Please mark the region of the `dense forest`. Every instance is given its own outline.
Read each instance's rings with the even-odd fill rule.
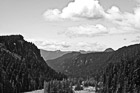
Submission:
[[[113,63],[109,63],[105,70],[103,71],[102,75],[103,76],[99,78],[102,78],[103,85],[103,89],[102,89],[101,93],[140,93],[140,51],[136,56],[131,59],[129,58],[125,58],[120,61],[121,62]],[[130,55],[133,56],[133,54]]]
[[[54,70],[49,67],[43,59],[40,54],[40,50],[32,43],[30,43],[24,40],[22,35],[12,35],[10,36],[0,36],[0,93],[17,93],[34,90],[41,89],[43,88],[44,80],[47,81],[54,80],[62,80],[63,78],[67,78],[66,76],[60,73],[55,72]]]

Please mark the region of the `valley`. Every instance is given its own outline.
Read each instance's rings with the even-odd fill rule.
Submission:
[[[1,93],[15,93],[25,92],[26,93],[57,93],[55,92],[62,93],[96,93],[110,93],[129,93],[127,92],[135,93],[139,93],[140,79],[140,44],[131,45],[122,47],[117,50],[107,49],[105,51],[85,53],[77,52],[70,52],[58,55],[56,59],[50,59],[45,62],[41,54],[39,49],[32,43],[25,41],[23,36],[19,35],[12,35],[10,36],[0,36],[0,73],[1,71],[0,80],[1,78],[0,85],[0,89]],[[34,91],[32,92],[26,92],[28,91]]]

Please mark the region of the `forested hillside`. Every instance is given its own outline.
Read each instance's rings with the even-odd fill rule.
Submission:
[[[54,70],[49,67],[43,59],[40,54],[40,50],[32,43],[30,43],[24,40],[22,35],[13,35],[11,36],[0,36],[0,93],[17,93],[34,90],[38,89],[42,89],[43,87],[44,80],[47,81],[54,79],[63,80],[61,79],[66,78],[66,76],[60,73],[56,73]]]
[[[107,63],[107,62],[111,56],[112,56],[113,52],[101,52],[91,53],[85,54],[81,54],[77,52],[73,52],[75,53],[70,53],[63,56],[59,58],[53,60],[49,60],[47,61],[48,65],[55,69],[57,71],[59,71],[64,73],[68,75],[68,76],[77,77],[85,77],[92,76],[97,73],[98,73],[98,70],[105,66]],[[70,56],[67,56],[68,55]]]
[[[73,53],[68,53],[64,55],[63,56],[53,60],[48,60],[46,61],[48,65],[54,69],[59,72],[64,72],[65,70],[65,65],[63,65],[67,63],[71,64],[73,60],[71,59],[75,59],[78,55],[82,54],[79,52],[71,52]]]
[[[117,51],[124,51],[123,53],[123,59],[121,59],[121,61],[116,62],[116,60],[114,60],[114,62],[113,63],[109,63],[107,67],[105,69],[101,75],[100,79],[102,80],[103,84],[103,90],[102,88],[101,93],[140,93],[140,46],[139,44],[137,45],[130,46],[126,48],[127,47],[122,48],[119,50]],[[120,55],[118,54],[120,56],[122,56],[120,53]],[[117,57],[118,58],[116,55],[115,59]],[[123,49],[127,48],[126,49],[126,50]]]
[[[66,58],[64,54],[64,56],[54,60],[49,60],[50,64],[60,71],[67,74],[68,75],[73,77],[77,77],[82,78],[87,76],[87,79],[89,83],[90,83],[94,82],[96,89],[97,93],[140,93],[140,44],[134,44],[136,45],[126,46],[121,48],[116,51],[112,52],[103,52],[84,54],[79,54],[72,57],[70,57]],[[93,80],[89,82],[89,78],[93,78]],[[60,63],[61,65],[61,67],[59,67],[59,65]],[[59,64],[56,64],[57,61]]]
[[[56,70],[64,73],[70,76],[75,77],[82,77],[93,76],[101,71],[110,63],[116,63],[120,62],[125,59],[130,60],[134,59],[140,52],[140,44],[135,44],[137,45],[132,45],[127,47],[123,47],[115,51],[109,52],[98,52],[85,54],[81,54],[75,55],[71,57],[66,57],[67,54],[59,58],[53,60],[49,60],[47,61],[48,65],[49,65]],[[71,53],[69,53],[69,55],[74,55]]]

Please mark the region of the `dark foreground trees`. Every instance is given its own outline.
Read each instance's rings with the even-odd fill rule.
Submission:
[[[49,82],[44,82],[44,93],[74,93],[72,86],[72,82],[69,80],[63,80],[61,81],[53,80]]]
[[[116,63],[110,63],[106,69],[103,73],[102,77],[103,83],[103,89],[99,91],[102,93],[140,93],[140,57],[139,55],[137,56],[133,59],[128,59],[120,61],[122,62]]]

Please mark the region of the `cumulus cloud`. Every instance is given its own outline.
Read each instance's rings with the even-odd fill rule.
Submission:
[[[128,12],[122,13],[118,7],[114,6],[111,7],[111,8],[107,10],[106,14],[104,14],[104,18],[111,24],[113,25],[111,25],[106,27],[106,26],[100,24],[92,25],[87,25],[85,26],[83,25],[75,27],[76,26],[68,28],[68,31],[66,31],[66,35],[75,37],[76,36],[87,36],[87,37],[103,35],[116,34],[127,34],[140,32],[140,7],[138,7],[134,9],[134,13],[126,13]]]
[[[112,6],[111,8],[107,10],[107,12],[105,16],[107,19],[114,20],[122,21],[123,17],[122,13],[121,13],[119,8],[116,6]]]
[[[106,19],[111,21],[113,23],[119,26],[127,27],[128,28],[132,28],[130,30],[134,31],[135,30],[140,28],[140,9],[139,5],[138,7],[134,9],[134,13],[130,13],[126,12],[122,13],[118,7],[114,6],[112,6],[112,8],[108,10],[105,16]]]
[[[46,20],[52,20],[67,19],[71,19],[75,20],[83,18],[90,19],[99,19],[105,17],[103,16],[104,14],[104,10],[101,5],[100,5],[98,0],[75,0],[74,2],[70,2],[67,7],[66,7],[61,10],[63,11],[56,9],[47,10],[44,14],[44,18],[45,16]]]
[[[44,14],[44,18],[45,16],[46,20],[51,21],[56,21],[60,20],[60,12],[61,14],[60,10],[56,9],[51,10],[50,8],[49,10],[47,10]]]
[[[62,10],[54,9],[48,10],[44,13],[44,17],[45,17],[47,21],[54,21],[70,19],[78,21],[82,19],[89,20],[89,19],[93,20],[101,19],[99,24],[93,25],[87,25],[83,24],[79,26],[68,27],[67,31],[63,34],[65,34],[70,37],[85,36],[95,36],[111,34],[118,34],[135,33],[140,32],[140,3],[137,5],[139,6],[135,7],[133,13],[125,12],[121,12],[118,6],[113,6],[109,9],[105,11],[101,5],[100,4],[98,0],[76,0],[74,1],[69,3],[68,6],[64,7]],[[112,25],[108,26],[101,25],[101,21],[107,22],[107,24],[111,24]],[[140,0],[138,0],[136,1],[139,2]]]
[[[123,14],[117,6],[113,6],[109,9],[106,12],[100,4],[98,0],[76,0],[74,1],[69,3],[68,6],[65,7],[61,10],[55,9],[51,9],[47,10],[44,14],[44,18],[45,17],[47,21],[55,21],[67,19],[71,19],[75,20],[80,19],[105,19],[113,21],[117,23],[124,22],[124,23],[127,22],[127,25],[134,24],[137,28],[140,23],[140,8],[139,4],[134,10],[134,13],[132,13],[124,12]],[[140,0],[137,0],[137,2],[140,2]]]

